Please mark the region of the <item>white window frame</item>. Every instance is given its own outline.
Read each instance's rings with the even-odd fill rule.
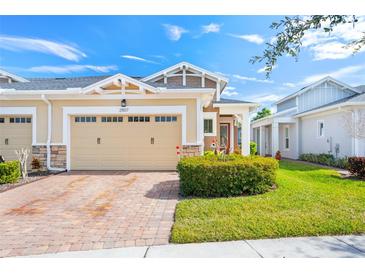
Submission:
[[[203,121],[206,120],[212,120],[213,125],[212,128],[212,132],[210,133],[204,133],[204,136],[217,136],[217,113],[215,112],[203,112]],[[203,123],[203,133],[204,131],[204,121]]]
[[[317,120],[317,138],[324,138],[325,136],[325,125],[324,120]],[[322,135],[320,135],[320,125],[322,122],[323,126]]]
[[[290,149],[290,125],[289,127],[288,125],[284,127],[284,149],[285,151],[289,151]],[[288,138],[288,147],[286,147],[286,141]],[[286,130],[288,133],[287,137],[286,135]]]

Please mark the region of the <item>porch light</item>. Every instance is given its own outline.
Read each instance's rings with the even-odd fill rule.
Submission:
[[[126,99],[122,99],[121,102],[121,107],[126,107],[127,105]]]

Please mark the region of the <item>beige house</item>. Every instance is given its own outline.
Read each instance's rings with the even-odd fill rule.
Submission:
[[[51,170],[164,170],[175,169],[179,156],[201,155],[204,150],[210,150],[212,141],[216,140],[220,147],[228,152],[241,149],[243,155],[249,154],[250,127],[249,113],[256,109],[257,104],[241,101],[224,99],[220,96],[226,87],[228,80],[218,74],[205,70],[185,61],[146,77],[130,77],[120,73],[110,76],[26,79],[0,69],[0,154],[7,160],[15,159],[15,149],[27,148],[31,151],[32,157],[38,158],[43,166]],[[242,144],[240,149],[237,143],[240,138]]]

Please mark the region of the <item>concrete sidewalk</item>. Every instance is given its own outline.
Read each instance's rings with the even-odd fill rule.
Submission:
[[[353,258],[365,257],[365,235],[350,235],[348,236],[301,237],[295,238],[288,238],[223,242],[219,242],[192,244],[184,244],[178,245],[174,244],[157,246],[136,247],[82,251],[47,254],[28,257],[37,258],[113,258],[205,258],[307,258],[319,257],[326,258],[344,258],[348,257]]]

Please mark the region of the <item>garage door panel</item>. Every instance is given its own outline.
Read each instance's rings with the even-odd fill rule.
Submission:
[[[72,119],[71,127],[71,169],[86,169],[121,170],[125,169],[146,170],[152,170],[159,169],[170,170],[175,169],[178,159],[175,146],[181,144],[181,120],[179,116],[176,122],[169,122],[161,123],[155,122],[154,116],[144,115],[150,117],[150,122],[128,122],[128,117],[123,115],[123,122],[101,122],[101,116],[97,116],[96,122],[92,123],[75,123],[75,118]],[[97,138],[100,138],[100,144],[97,144]]]

